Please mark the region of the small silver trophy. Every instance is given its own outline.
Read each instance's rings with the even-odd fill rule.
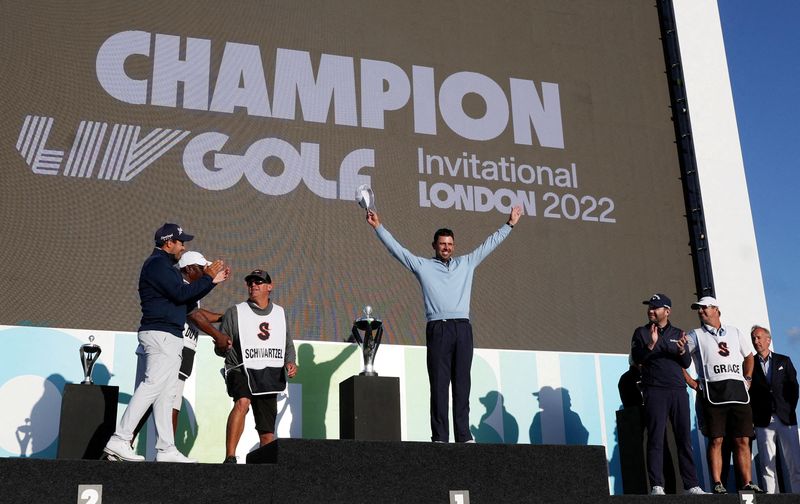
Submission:
[[[371,188],[365,184],[361,184],[357,189],[355,195],[355,199],[360,207],[368,211],[376,212],[375,201],[375,196]]]
[[[381,320],[374,317],[372,313],[372,306],[366,305],[362,309],[363,314],[362,317],[356,319],[353,324],[352,333],[354,338],[362,349],[364,364],[364,371],[359,374],[362,376],[378,376],[378,373],[374,371],[374,361],[377,350],[380,343],[383,331],[383,324]]]
[[[81,384],[94,384],[91,377],[94,366],[101,353],[101,347],[93,342],[95,338],[92,334],[89,337],[89,343],[83,344],[80,348],[80,353],[81,361],[84,373],[84,378]]]

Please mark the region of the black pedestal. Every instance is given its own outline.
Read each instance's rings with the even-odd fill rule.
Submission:
[[[353,376],[339,384],[340,400],[340,439],[368,440],[377,441],[400,441],[401,437],[400,420],[400,409],[399,378],[395,377],[363,376]]]
[[[64,389],[64,393],[62,401],[59,431],[59,441],[57,457],[61,459],[99,459],[108,440],[115,431],[116,423],[119,388],[115,386],[106,386],[79,384],[67,384]]]

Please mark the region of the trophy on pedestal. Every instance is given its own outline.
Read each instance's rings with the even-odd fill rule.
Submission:
[[[383,331],[383,324],[381,320],[374,317],[372,313],[372,307],[368,305],[363,307],[362,316],[356,319],[353,324],[352,331],[352,335],[362,349],[364,364],[364,370],[359,374],[362,376],[378,376],[378,373],[374,371],[374,361],[377,350],[380,343]]]
[[[89,337],[89,343],[83,344],[80,348],[80,353],[81,361],[84,373],[84,378],[81,384],[94,384],[91,377],[94,366],[101,352],[101,347],[93,342],[95,338],[92,334]]]

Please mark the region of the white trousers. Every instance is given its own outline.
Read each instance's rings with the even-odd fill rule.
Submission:
[[[759,458],[765,490],[768,494],[778,493],[776,469],[776,438],[780,444],[789,474],[792,493],[800,493],[800,438],[798,438],[798,426],[786,426],[778,418],[773,415],[768,426],[755,428]]]
[[[143,331],[138,333],[139,342],[144,352],[144,362],[145,372],[144,379],[135,390],[128,406],[123,415],[115,436],[127,442],[131,440],[135,428],[150,406],[153,405],[153,415],[157,435],[156,448],[158,452],[176,451],[172,426],[172,408],[175,398],[183,345],[183,339],[169,333],[160,331]]]
[[[134,391],[137,390],[141,383],[143,383],[146,375],[146,369],[147,359],[141,343],[136,349],[137,361],[137,366],[136,370]],[[175,399],[173,405],[173,410],[181,411],[183,400],[183,393],[185,386],[185,380],[180,380],[180,371],[179,374],[179,379],[176,385]]]

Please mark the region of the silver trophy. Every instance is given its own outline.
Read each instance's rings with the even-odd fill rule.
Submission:
[[[374,317],[372,313],[372,306],[366,305],[362,309],[363,315],[354,321],[352,329],[352,335],[362,349],[364,364],[364,371],[359,374],[362,376],[378,376],[378,373],[374,371],[374,361],[381,339],[383,331],[383,324],[381,320]]]
[[[89,337],[89,343],[83,344],[80,348],[80,353],[81,361],[84,373],[84,378],[81,384],[94,384],[91,377],[94,366],[101,353],[101,347],[93,342],[95,337],[91,334]]]
[[[375,201],[375,196],[371,188],[368,185],[364,184],[358,187],[355,194],[355,199],[360,207],[368,211],[376,212]]]

